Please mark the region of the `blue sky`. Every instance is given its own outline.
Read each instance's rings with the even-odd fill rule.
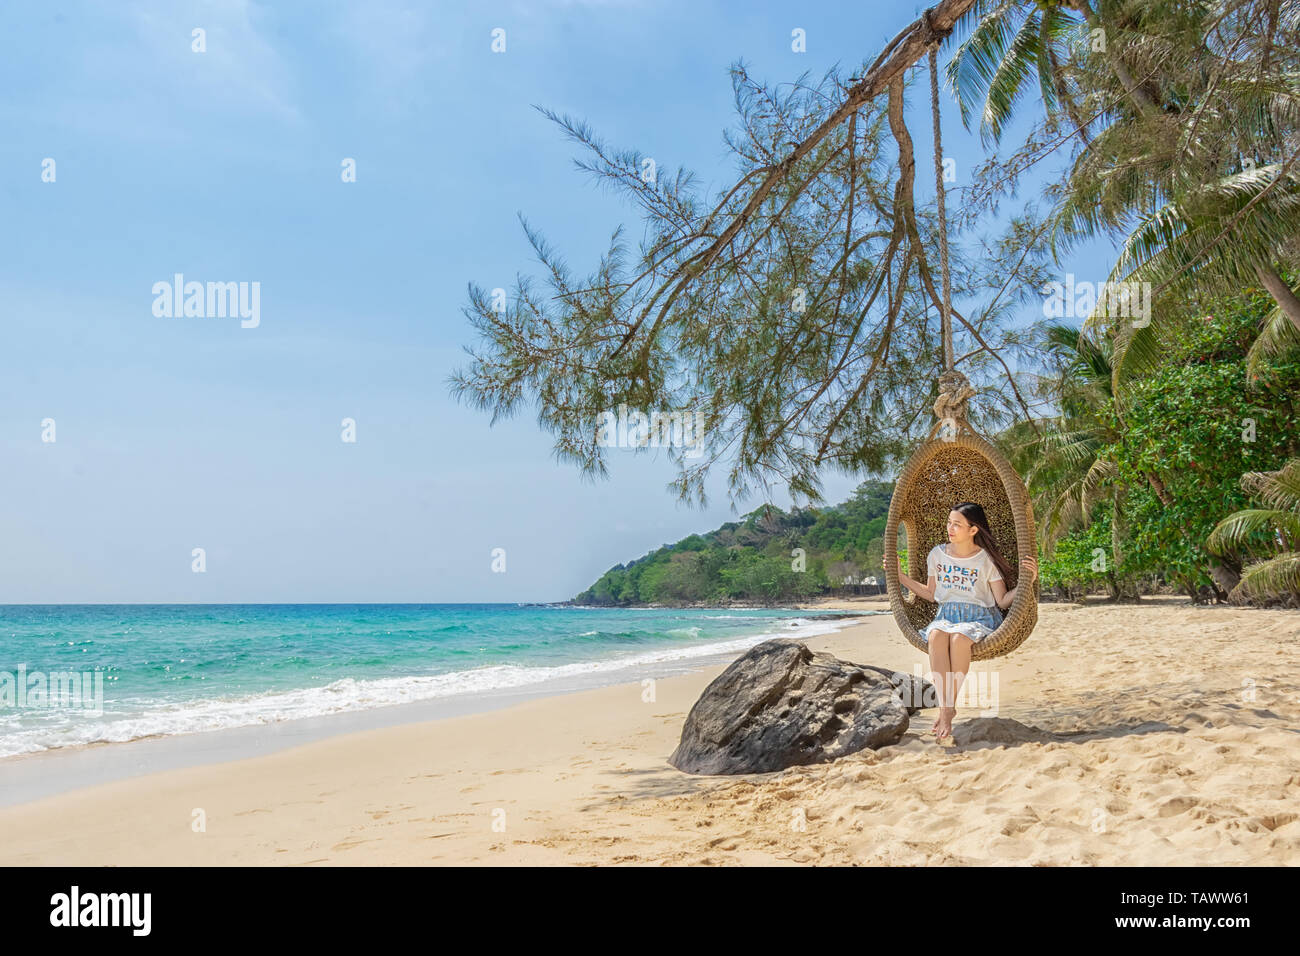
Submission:
[[[580,149],[530,104],[586,119],[605,142],[694,170],[712,193],[733,180],[722,130],[735,119],[728,66],[740,57],[767,83],[861,65],[918,10],[887,4],[604,2],[262,4],[229,2],[77,3],[7,5],[0,34],[3,134],[0,138],[0,449],[0,603],[123,602],[529,601],[571,598],[609,566],[734,517],[720,475],[706,512],[678,505],[665,487],[675,471],[665,459],[612,450],[610,479],[594,485],[552,458],[552,440],[529,413],[490,428],[487,415],[454,402],[445,381],[475,337],[462,313],[468,283],[503,288],[539,269],[516,216],[522,212],[581,275],[593,266],[618,222],[639,236],[637,212],[572,167]],[[260,282],[260,326],[245,330],[235,318],[156,318],[151,287],[179,272],[191,280]],[[945,130],[950,154],[978,159],[950,104]],[[846,498],[859,479],[827,474],[827,499]],[[790,51],[792,28],[807,31],[807,53]],[[356,443],[340,441],[342,418],[356,420]],[[340,181],[343,158],[356,159],[357,182]],[[491,52],[491,30],[506,29],[506,52]],[[492,572],[492,548],[506,549],[506,573]],[[206,53],[191,51],[193,28],[206,30]],[[206,549],[206,572],[192,572],[193,548]],[[56,442],[42,442],[42,420],[54,419]],[[929,122],[913,123],[921,159]],[[44,159],[55,160],[55,182],[42,182]]]

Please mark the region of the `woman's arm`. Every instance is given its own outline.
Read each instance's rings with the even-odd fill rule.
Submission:
[[[929,602],[934,602],[934,586],[928,583],[923,585],[902,573],[900,568],[898,574],[900,583],[921,598]],[[886,554],[883,559],[887,568],[892,561],[893,566],[898,569],[898,556]],[[927,570],[927,582],[928,580],[928,568]]]
[[[990,581],[990,587],[995,598],[995,602],[1001,610],[1007,610],[1014,602],[1019,587],[1006,591],[1004,580]],[[1035,558],[1026,558],[1021,563],[1021,578],[1023,582],[1025,571],[1029,573],[1028,583],[1032,584],[1037,577],[1037,562]]]

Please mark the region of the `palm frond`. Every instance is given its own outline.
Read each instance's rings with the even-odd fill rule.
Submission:
[[[1240,597],[1259,598],[1276,597],[1286,594],[1300,594],[1300,553],[1288,552],[1265,561],[1253,564],[1244,568],[1240,581],[1233,590],[1234,595]]]
[[[1004,58],[1016,34],[1015,19],[1018,13],[1018,4],[1010,0],[999,2],[978,2],[957,22],[958,29],[970,23],[975,24],[966,39],[959,45],[946,67],[948,85],[957,101],[963,123],[969,130],[971,117],[979,105],[984,102],[993,77]]]
[[[1280,531],[1294,535],[1300,535],[1300,516],[1286,511],[1257,509],[1248,509],[1235,512],[1219,522],[1207,537],[1205,546],[1211,553],[1221,555],[1248,546],[1250,537],[1260,532],[1274,533]]]
[[[1040,51],[1040,39],[1041,17],[1035,12],[1026,17],[1006,52],[989,78],[981,121],[981,139],[987,146],[998,141],[1019,97],[1027,85],[1031,74],[1039,69]]]
[[[1292,459],[1279,470],[1264,472],[1246,472],[1239,480],[1239,486],[1246,492],[1256,496],[1271,507],[1300,513],[1300,459]]]
[[[1246,355],[1246,369],[1248,375],[1255,376],[1265,361],[1270,358],[1281,358],[1300,349],[1300,333],[1279,306],[1269,312],[1264,321],[1261,330]]]

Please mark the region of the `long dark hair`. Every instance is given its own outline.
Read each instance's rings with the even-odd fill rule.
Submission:
[[[971,524],[977,528],[973,541],[987,552],[1003,577],[1005,584],[1009,589],[1012,575],[1012,567],[1000,552],[990,530],[985,512],[981,505],[974,502],[966,501],[955,504],[950,510],[958,512]]]

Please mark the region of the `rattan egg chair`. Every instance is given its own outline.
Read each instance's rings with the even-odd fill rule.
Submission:
[[[927,438],[907,461],[895,484],[884,532],[884,554],[898,555],[898,530],[901,525],[906,531],[910,577],[923,581],[926,574],[925,560],[931,549],[947,540],[946,521],[955,503],[972,500],[984,508],[991,532],[1001,553],[1012,566],[1012,577],[1005,582],[1008,590],[1017,586],[1020,556],[1036,556],[1034,517],[1026,489],[1014,469],[997,448],[972,429],[965,419],[964,401],[971,391],[960,373],[946,373],[942,381],[947,387],[936,404],[938,420]],[[972,661],[1007,655],[1026,639],[1037,622],[1038,578],[1030,588],[1020,589],[998,628],[990,635],[972,645]],[[929,652],[920,631],[934,619],[939,605],[912,594],[904,599],[897,561],[886,561],[885,576],[891,607],[902,632],[917,649]]]

